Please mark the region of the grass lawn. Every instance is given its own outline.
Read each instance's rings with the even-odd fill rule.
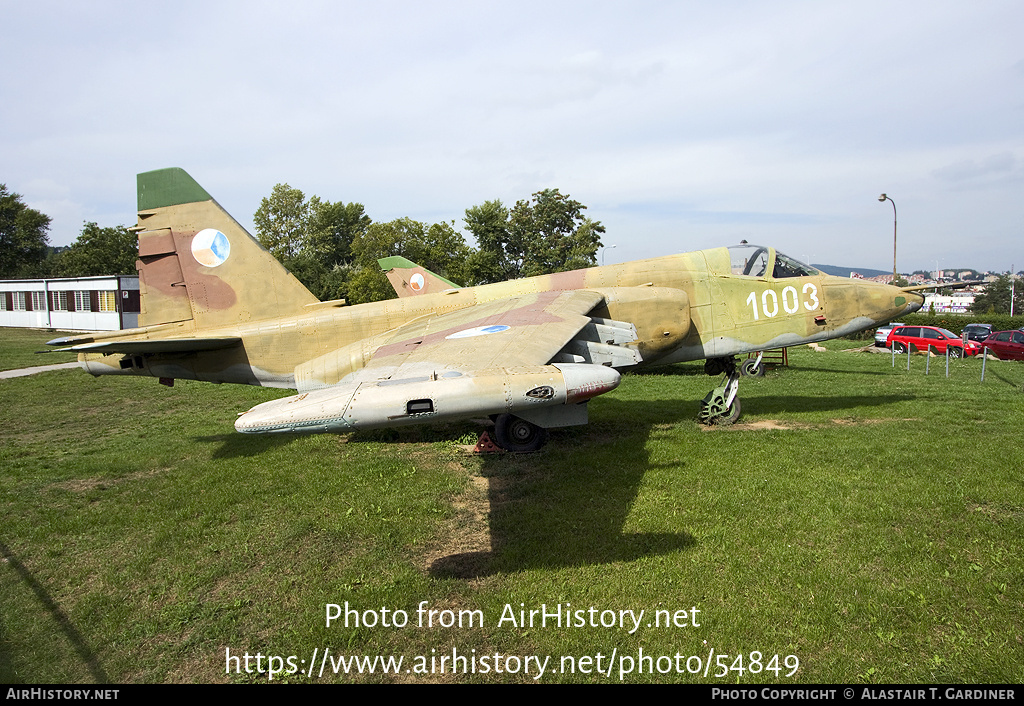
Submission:
[[[982,384],[980,360],[955,361],[947,380],[942,360],[907,360],[840,350],[853,344],[830,342],[826,353],[792,349],[789,368],[740,382],[744,416],[736,427],[704,428],[696,423],[699,401],[717,382],[694,363],[625,376],[619,389],[590,402],[590,425],[553,431],[551,443],[536,455],[471,456],[461,450],[480,430],[471,423],[335,436],[248,437],[233,432],[235,414],[286,391],[180,381],[169,390],[152,379],[98,378],[71,370],[0,381],[0,682],[268,682],[268,666],[278,682],[531,682],[556,682],[859,683],[1024,681],[1024,480],[1024,363],[990,361]],[[31,352],[55,334],[0,330],[4,367],[41,364]],[[355,610],[326,626],[327,605]],[[564,618],[541,625],[541,607]],[[379,656],[396,661],[348,662],[348,658]]]
[[[70,362],[76,359],[69,353],[58,353],[42,355],[36,352],[48,349],[45,342],[67,334],[51,330],[8,328],[0,328],[0,371]]]

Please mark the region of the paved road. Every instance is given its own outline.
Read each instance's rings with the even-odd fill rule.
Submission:
[[[0,371],[0,379],[12,378],[26,376],[48,371],[65,369],[78,368],[79,366],[77,362],[40,366],[4,371]]]

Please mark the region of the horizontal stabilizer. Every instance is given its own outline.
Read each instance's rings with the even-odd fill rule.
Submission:
[[[964,281],[962,282],[937,284],[929,284],[908,286],[899,288],[905,292],[918,292],[933,289],[960,289],[973,286],[984,285],[986,281]]]
[[[117,353],[134,354],[157,353],[176,353],[206,351],[227,348],[241,343],[241,337],[211,337],[209,338],[177,338],[148,340],[150,339],[123,341],[103,341],[79,344],[46,352]],[[56,339],[48,343],[58,345],[62,339]]]

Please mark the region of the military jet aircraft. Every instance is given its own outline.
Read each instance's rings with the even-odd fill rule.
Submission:
[[[49,343],[78,353],[81,366],[91,374],[151,376],[170,386],[176,378],[296,389],[296,395],[259,404],[238,417],[234,427],[242,433],[337,432],[485,416],[494,418],[496,442],[508,451],[533,451],[543,446],[549,428],[587,423],[587,400],[616,388],[623,369],[704,359],[706,372],[726,378],[702,403],[701,419],[709,423],[733,421],[740,413],[735,355],[825,340],[866,329],[919,309],[924,297],[892,286],[828,276],[769,247],[749,245],[713,249],[461,289],[405,260],[392,262],[397,288],[426,289],[418,295],[349,307],[342,301],[319,301],[181,169],[171,168],[138,175],[138,225],[141,311],[139,329],[61,337]]]

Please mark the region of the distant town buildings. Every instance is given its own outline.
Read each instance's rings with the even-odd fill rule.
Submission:
[[[955,292],[949,295],[943,295],[936,293],[929,293],[925,294],[925,301],[921,311],[925,313],[932,311],[939,313],[968,313],[977,293],[973,292],[963,291],[961,292]]]
[[[970,270],[937,270],[928,276],[920,273],[909,275],[899,275],[911,286],[935,284],[938,289],[945,284],[958,284],[964,282],[983,282],[977,285],[955,290],[948,294],[941,294],[937,292],[926,292],[922,311],[940,313],[969,313],[977,295],[985,290],[985,283],[996,281],[1000,275],[991,273],[980,273]],[[891,284],[893,280],[893,274],[884,274],[868,278],[856,272],[850,272],[851,278]],[[1018,274],[1013,276],[1019,280],[1022,277]]]

